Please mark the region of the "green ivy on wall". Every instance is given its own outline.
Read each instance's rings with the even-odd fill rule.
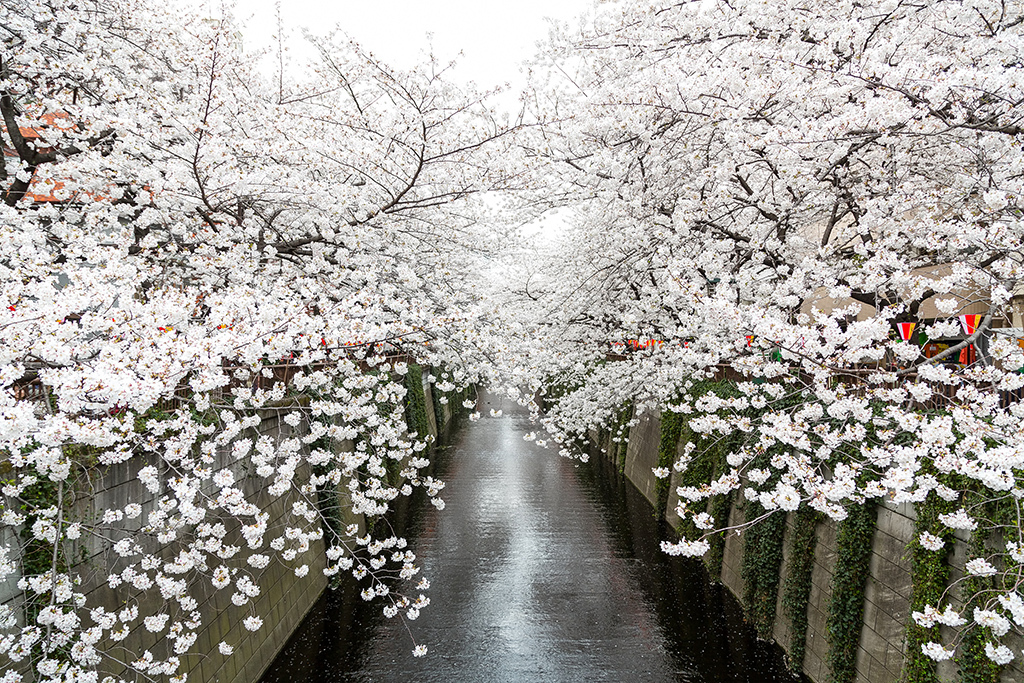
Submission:
[[[667,468],[671,469],[675,462],[683,423],[683,417],[670,410],[666,410],[661,413],[660,428],[660,435],[657,464],[658,468]],[[655,488],[656,500],[654,513],[655,517],[660,519],[664,517],[669,495],[671,477],[655,478]]]
[[[744,587],[743,603],[749,619],[762,639],[771,639],[776,613],[776,608],[782,558],[786,515],[785,511],[775,510],[764,519],[748,528],[744,533],[745,538],[741,571]],[[746,520],[751,520],[765,514],[766,510],[757,501],[747,501],[745,511]]]
[[[956,659],[961,683],[997,683],[1003,667],[993,662],[985,653],[985,643],[997,640],[990,628],[968,623],[959,650],[959,655]],[[997,587],[995,577],[969,576],[962,583],[961,594],[975,597],[964,606],[963,614],[969,621],[976,607],[984,607],[985,597],[984,592]],[[981,527],[1016,525],[1016,513],[1015,504],[1008,499],[1000,501],[987,501],[979,505],[978,514],[987,518],[991,522]],[[974,532],[971,537],[968,548],[968,557],[984,557],[987,553],[987,537],[982,533]]]
[[[985,643],[994,640],[990,628],[976,625],[967,625],[956,659],[961,683],[997,683],[1002,668],[985,655]],[[991,578],[971,577],[962,582],[962,591],[966,594],[973,594],[991,587]],[[965,617],[969,620],[975,607],[981,607],[980,601],[975,600],[968,603],[964,611]]]
[[[709,549],[704,556],[704,563],[711,579],[720,582],[724,559],[725,533],[718,533],[708,537]],[[733,501],[733,493],[728,494],[716,496],[709,501],[708,512],[716,521],[717,526],[726,526]]]
[[[461,390],[456,389],[446,392],[439,390],[437,384],[433,384],[430,388],[436,426],[439,434],[448,424],[444,418],[445,410],[449,415],[449,421],[453,420],[458,416],[470,412],[462,404],[470,395],[476,392],[470,387],[465,387]],[[448,373],[442,369],[440,374],[442,379],[449,379]],[[442,397],[446,400],[447,404],[442,403]]]
[[[783,589],[783,611],[790,624],[790,639],[787,666],[794,671],[801,671],[806,649],[806,638],[808,627],[808,606],[812,585],[812,579],[816,541],[816,528],[822,517],[821,513],[804,506],[796,513],[794,527],[789,544],[789,570]]]
[[[405,385],[407,390],[405,412],[407,426],[410,432],[416,432],[419,439],[426,439],[430,434],[429,423],[426,411],[426,399],[423,386],[422,367],[416,364],[409,364],[405,379]]]
[[[955,540],[953,532],[939,521],[939,515],[949,513],[957,507],[957,503],[943,500],[932,490],[925,500],[915,505],[916,518],[915,537],[910,543],[912,588],[909,613],[921,612],[927,604],[936,607],[949,582],[949,570],[948,559]],[[909,618],[906,627],[906,650],[902,678],[905,683],[938,683],[935,661],[923,654],[922,644],[940,639],[939,627],[925,628]],[[945,545],[942,551],[931,551],[921,545],[920,537],[925,531],[943,540]],[[943,481],[947,486],[953,482]]]
[[[833,570],[832,593],[826,625],[826,632],[829,644],[828,657],[831,683],[852,683],[856,677],[856,655],[863,623],[865,588],[869,575],[869,564],[877,516],[877,502],[870,499],[859,505],[855,504],[848,508],[848,517],[838,524],[836,542],[836,559]]]
[[[726,460],[729,453],[740,445],[741,435],[733,435],[725,439],[698,434],[689,429],[686,418],[679,416],[681,424],[680,439],[685,444],[693,443],[692,456],[685,468],[676,476],[676,484],[682,487],[697,486],[716,479],[731,469]],[[710,549],[703,555],[703,561],[712,581],[720,581],[725,550],[725,533],[719,532],[706,537]],[[713,393],[720,397],[736,397],[739,393],[734,384],[724,381],[702,381],[695,384],[688,392],[693,398]],[[720,527],[726,525],[735,495],[731,492],[727,494],[714,496],[708,500],[706,510]],[[684,538],[697,538],[703,534],[688,520],[681,520],[676,531]]]
[[[63,485],[44,476],[37,479],[36,483],[25,488],[20,497],[24,502],[25,521],[20,532],[23,540],[21,558],[21,574],[26,577],[44,574],[53,569],[60,573],[67,570],[66,558],[54,544],[35,538],[31,528],[40,517],[36,511],[53,507],[62,508],[59,488]],[[34,623],[39,613],[51,600],[51,591],[37,592],[26,593],[25,615],[26,623]],[[56,557],[57,567],[53,564]]]
[[[477,389],[475,385],[467,385],[460,390],[456,390],[448,394],[449,398],[449,408],[453,420],[457,417],[461,417],[469,414],[475,408],[467,408],[464,403],[470,399],[474,404],[477,400]]]
[[[762,639],[771,639],[775,620],[783,553],[783,546],[787,513],[781,509],[770,512],[755,500],[745,503],[744,517],[747,523],[764,516],[760,521],[748,527],[744,532],[744,545],[741,572],[744,588],[743,602],[749,619]],[[782,446],[776,446],[758,453],[750,462],[751,467],[771,469],[772,473],[763,484],[764,490],[768,490],[778,482],[780,473],[769,466],[771,458],[787,449]]]
[[[321,529],[324,535],[324,549],[337,544],[347,537],[344,530],[348,522],[339,489],[328,477],[336,465],[326,462],[311,466],[312,474],[319,479],[316,489],[316,503],[320,516]],[[339,446],[331,435],[324,433],[308,445],[311,450],[318,449],[335,453]],[[310,421],[329,427],[335,424],[338,418],[319,412],[310,412]],[[318,391],[308,390],[303,394],[295,397],[301,404],[308,405],[314,401],[324,400],[325,396]],[[329,585],[333,589],[341,585],[341,575],[336,575],[330,578]]]
[[[430,391],[436,427],[439,435],[445,424],[444,416],[445,406],[441,401],[442,396],[448,400],[447,404],[450,411],[454,416],[454,411],[457,405],[452,403],[452,395],[456,392],[443,392],[438,389],[437,384],[430,385]]]
[[[633,417],[633,407],[632,402],[626,402],[623,407],[616,424],[612,428],[612,437],[618,439],[618,441],[612,441],[615,451],[611,458],[616,465],[620,474],[624,473],[625,469],[625,465],[630,433],[630,422]]]

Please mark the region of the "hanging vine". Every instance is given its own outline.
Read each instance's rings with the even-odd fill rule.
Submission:
[[[668,469],[672,467],[676,459],[683,423],[683,417],[670,410],[666,410],[661,413],[659,446],[657,464],[658,468]],[[654,513],[655,517],[660,519],[664,517],[668,500],[671,478],[666,476],[655,478],[655,496],[656,500]]]
[[[612,443],[616,449],[611,460],[615,463],[620,474],[624,473],[627,452],[630,434],[630,425],[633,415],[633,407],[632,402],[626,402],[623,407],[616,425],[612,429]]]
[[[407,425],[410,432],[415,432],[422,439],[426,439],[430,434],[429,423],[426,411],[426,398],[423,386],[422,367],[416,364],[409,364],[405,379],[405,385],[407,390],[405,412]]]
[[[60,573],[67,571],[67,559],[61,546],[46,540],[40,540],[33,535],[32,529],[39,522],[53,526],[52,518],[63,514],[62,495],[63,482],[55,482],[48,478],[41,478],[26,488],[22,494],[23,508],[27,512],[20,534],[23,540],[21,559],[22,576],[35,576],[44,574],[52,569]],[[51,600],[51,590],[40,592],[26,593],[25,618],[27,622],[33,622],[39,613]],[[45,515],[40,512],[50,510],[56,511],[57,515]]]
[[[784,511],[776,511],[746,530],[741,571],[744,587],[743,603],[749,619],[756,629],[760,638],[771,639],[776,613],[776,607],[781,566],[786,515]],[[748,501],[745,516],[750,519],[764,515],[766,511],[757,501]]]
[[[925,500],[915,506],[916,517],[915,538],[910,542],[912,587],[910,603],[910,613],[923,611],[925,606],[938,604],[949,582],[949,559],[955,540],[954,532],[939,521],[939,515],[952,512],[956,507],[955,501],[945,501],[932,491]],[[906,650],[902,678],[907,683],[938,683],[935,661],[923,654],[922,645],[939,640],[939,627],[925,628],[909,618],[906,629]],[[923,547],[919,539],[924,532],[942,540],[945,552],[936,552]],[[946,486],[954,483],[949,481],[942,481]]]
[[[454,384],[451,372],[443,368],[432,370],[438,377],[437,381],[430,385],[430,393],[438,438],[448,424],[458,416],[469,411],[462,403],[471,395],[475,395],[475,391],[469,386],[461,388]],[[445,416],[447,412],[447,420]]]
[[[836,558],[832,583],[832,593],[826,627],[826,631],[829,645],[828,662],[831,673],[830,683],[852,683],[856,677],[856,655],[863,623],[865,588],[869,575],[869,565],[877,515],[877,502],[871,499],[848,507],[848,516],[838,525],[836,543]]]
[[[821,513],[805,507],[796,512],[794,528],[790,538],[789,570],[783,591],[783,611],[790,624],[790,638],[787,665],[793,672],[802,670],[806,646],[806,636],[808,628],[808,606],[812,585],[812,578],[816,540],[816,528],[822,517]]]
[[[683,443],[693,443],[694,456],[676,478],[677,484],[682,487],[699,486],[704,482],[714,480],[731,469],[727,462],[726,458],[736,439],[726,440],[715,440],[696,434],[689,429],[684,420],[681,429],[681,439]],[[725,533],[716,533],[706,537],[709,544],[709,551],[703,556],[703,560],[712,580],[720,580],[725,546]],[[706,510],[717,523],[724,525],[728,519],[734,495],[731,493],[715,496],[708,500]],[[698,530],[690,518],[680,520],[677,530],[681,537],[694,539],[700,537],[704,532]]]
[[[435,423],[438,434],[442,431],[446,423],[444,415],[447,406],[450,415],[454,415],[454,411],[455,407],[452,403],[452,395],[456,392],[442,392],[435,383],[430,389],[432,405],[435,419]]]
[[[715,581],[721,581],[722,566],[724,560],[725,538],[724,532],[711,535],[708,539],[709,545],[709,550],[704,556],[704,562],[711,579]],[[708,512],[716,520],[720,520],[720,524],[726,525],[733,501],[733,494],[731,493],[713,497],[708,503]]]
[[[728,454],[737,447],[742,439],[740,435],[733,435],[725,439],[717,438],[696,433],[689,428],[686,419],[681,419],[680,437],[683,444],[692,444],[692,456],[676,477],[677,484],[682,487],[699,486],[729,472],[731,468],[727,461]],[[725,533],[716,533],[706,536],[709,548],[702,558],[711,579],[720,582],[725,548]],[[712,393],[722,398],[738,396],[738,390],[734,384],[726,381],[702,381],[694,384],[688,393],[694,398]],[[720,526],[727,523],[735,494],[731,493],[711,497],[707,503],[706,511]],[[699,538],[703,532],[698,531],[691,519],[681,519],[677,530],[683,538]]]
[[[997,640],[990,628],[974,624],[967,626],[956,660],[959,670],[961,683],[998,683],[1003,667],[997,664],[986,654],[986,644]],[[984,557],[987,553],[988,535],[979,531],[983,528],[1013,526],[1017,524],[1015,502],[1007,498],[1000,500],[988,500],[979,504],[979,514],[991,521],[972,534],[968,548],[968,557]],[[999,587],[995,577],[968,575],[962,583],[961,594],[974,596],[965,606],[963,614],[969,619],[976,608],[986,609],[986,594]],[[967,493],[967,498],[978,498],[978,494]]]
[[[749,619],[757,630],[758,636],[764,639],[771,639],[775,620],[783,552],[783,543],[787,512],[777,509],[770,513],[755,499],[745,503],[744,517],[748,522],[764,516],[762,520],[743,531],[745,537],[741,570],[744,588],[743,602]],[[751,462],[753,468],[767,467],[772,457],[778,453],[782,447],[776,447],[761,451]],[[781,475],[775,471],[767,481],[769,485]]]

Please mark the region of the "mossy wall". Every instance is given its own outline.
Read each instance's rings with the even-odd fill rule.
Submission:
[[[801,672],[815,683],[908,683],[906,664],[906,626],[910,619],[913,578],[912,548],[916,535],[917,514],[912,505],[880,502],[872,514],[873,531],[839,535],[836,522],[819,518],[798,524],[797,513],[786,514],[782,530],[782,549],[773,622],[759,624],[759,631],[766,633],[788,653],[790,668]],[[665,506],[654,511],[682,533],[687,533],[675,512],[680,474],[673,471],[667,495],[658,496],[659,484],[651,469],[659,466],[659,451],[666,451],[659,414],[636,415],[620,469],[653,506]],[[745,536],[733,533],[720,540],[710,573],[711,580],[719,580],[742,602],[748,591],[743,579],[745,563],[750,575],[752,563],[745,561],[745,546],[751,545]],[[734,493],[729,501],[721,500],[715,518],[727,518],[729,526],[743,524],[749,503]],[[612,441],[611,430],[590,433],[597,452],[616,463],[623,449]],[[858,624],[844,631],[844,651],[841,657],[829,648],[830,611],[833,624],[852,617]],[[949,558],[951,582],[962,575],[962,567],[967,558],[967,538],[958,537]],[[859,556],[861,587],[849,588],[858,582],[836,580],[839,563],[851,564]],[[1014,662],[999,674],[1001,683],[1024,683],[1024,672]],[[939,667],[937,680],[958,683],[963,679],[951,662]],[[685,427],[677,450],[681,451],[688,436]],[[763,623],[770,610],[757,610]],[[869,544],[858,556],[856,544]],[[805,603],[805,611],[801,616],[798,601]],[[842,594],[833,595],[838,583]],[[845,573],[859,570],[844,566]],[[766,597],[755,591],[761,601]]]

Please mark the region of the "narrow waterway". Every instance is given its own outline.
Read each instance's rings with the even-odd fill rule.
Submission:
[[[410,637],[401,621],[384,619],[377,603],[363,603],[352,589],[326,593],[263,679],[263,683],[360,681],[487,682],[580,681],[790,681],[777,648],[756,640],[744,623],[734,600],[719,586],[710,585],[699,562],[668,557],[659,551],[660,530],[648,504],[601,459],[583,465],[522,439],[531,428],[526,415],[508,402],[485,396],[481,413],[500,407],[505,415],[464,425],[439,456],[436,474],[446,481],[444,512],[429,506],[410,517],[408,533],[426,575],[431,578],[431,605],[408,627],[431,654],[414,659]]]

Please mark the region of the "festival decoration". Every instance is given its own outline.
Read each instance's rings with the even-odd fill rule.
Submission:
[[[979,324],[982,317],[980,314],[967,314],[959,316],[959,318],[963,334],[968,337],[974,334]]]

